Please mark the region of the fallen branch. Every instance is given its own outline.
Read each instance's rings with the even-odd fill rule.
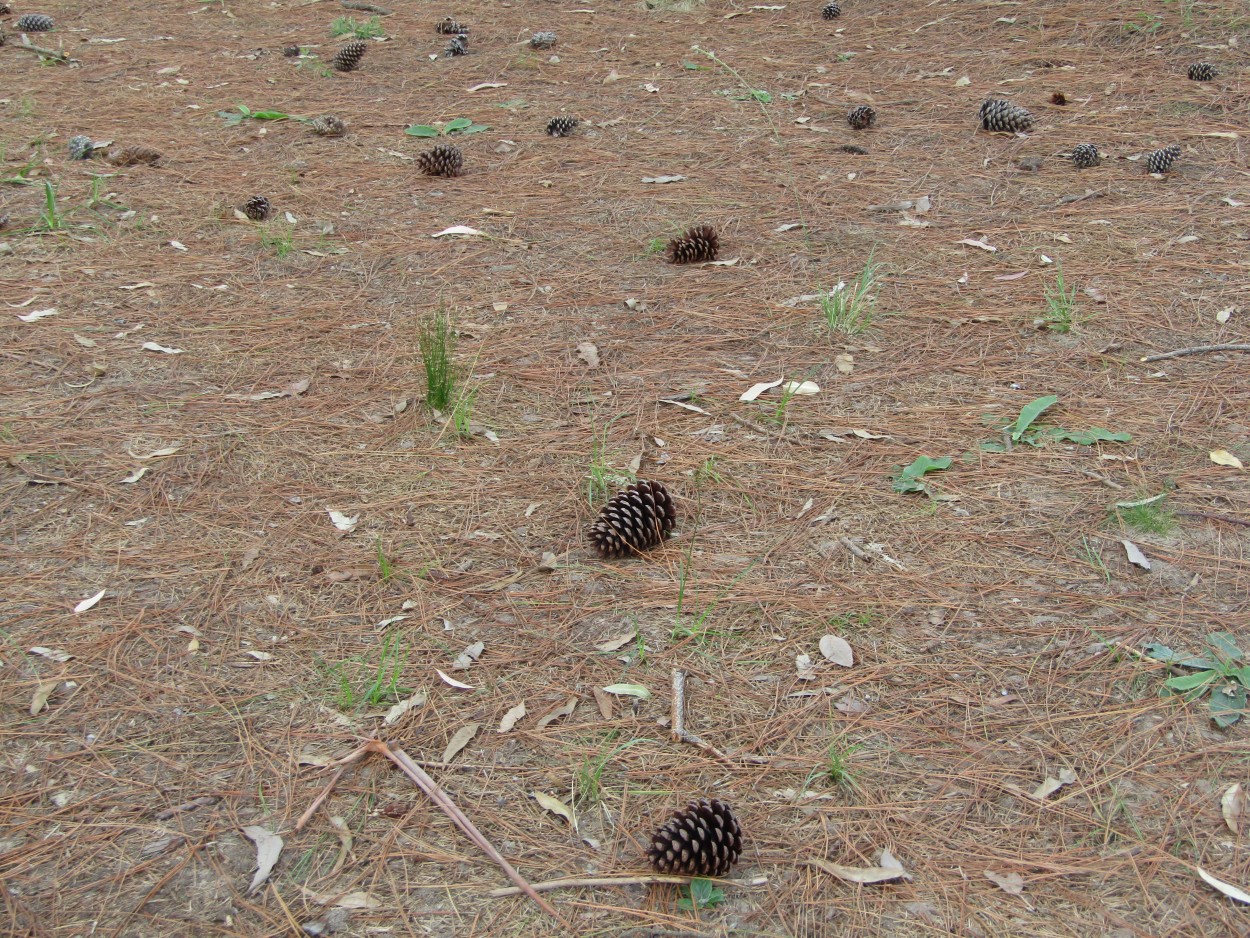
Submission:
[[[1191,355],[1223,351],[1250,351],[1250,344],[1220,344],[1216,345],[1199,346],[1183,348],[1164,353],[1143,357],[1139,360],[1142,362],[1151,362]]]
[[[685,693],[686,671],[679,669],[672,670],[671,735],[674,741],[687,743],[695,746],[714,759],[730,765],[736,760],[757,764],[767,764],[771,761],[765,757],[738,754],[732,757],[716,748],[685,728]]]
[[[1196,511],[1176,511],[1174,514],[1185,517],[1194,517],[1234,525],[1250,527],[1250,521],[1234,518],[1229,516]]]
[[[669,874],[635,874],[619,876],[583,877],[564,878],[531,884],[535,891],[541,892],[565,888],[573,888],[597,886],[620,886],[668,883],[675,884],[689,884],[694,877]],[[516,886],[495,888],[488,895],[493,898],[519,895],[521,890]]]
[[[401,750],[393,749],[381,740],[374,739],[366,742],[350,754],[334,763],[339,769],[296,823],[295,831],[300,831],[330,793],[349,765],[372,753],[380,753],[398,766],[482,851],[500,867],[521,892],[529,897],[568,931],[569,927],[551,905],[539,895],[535,890],[490,843],[472,822],[426,772]]]
[[[14,48],[32,52],[66,64],[77,61],[66,54],[62,52],[45,48],[32,44],[24,37],[25,41],[20,45],[15,45]]]
[[[1077,469],[1081,474],[1097,481],[1111,489],[1116,490],[1124,490],[1123,486],[1091,470],[1083,469]]]

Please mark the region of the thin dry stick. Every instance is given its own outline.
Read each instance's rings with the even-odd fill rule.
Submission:
[[[552,906],[538,894],[522,876],[495,848],[429,775],[401,750],[392,748],[382,740],[370,740],[336,763],[342,767],[335,775],[297,822],[295,830],[299,831],[329,794],[348,765],[371,753],[380,753],[394,763],[491,859],[501,868],[517,887],[567,930],[569,926]]]
[[[1224,515],[1195,511],[1177,511],[1175,514],[1186,517],[1195,517],[1235,525],[1250,527],[1250,521],[1239,519]]]
[[[75,60],[63,52],[47,49],[33,44],[26,40],[23,44],[13,46],[14,48],[32,52],[55,60],[64,63],[68,63]]]
[[[1250,351],[1250,344],[1219,344],[1215,345],[1188,347],[1140,358],[1140,362],[1151,362],[1191,355],[1223,351]]]
[[[564,878],[531,884],[535,890],[541,892],[564,888],[573,888],[597,886],[613,886],[644,885],[661,883],[686,884],[690,883],[693,877],[680,875],[664,874],[630,874],[621,876],[587,877]],[[521,891],[518,887],[499,887],[487,894],[492,897],[502,897],[519,895]]]
[[[674,741],[692,744],[714,759],[732,765],[735,759],[756,764],[769,764],[769,758],[741,754],[731,757],[685,729],[685,693],[686,671],[679,669],[673,669],[672,674],[671,735]]]

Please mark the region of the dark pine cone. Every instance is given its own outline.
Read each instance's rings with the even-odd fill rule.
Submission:
[[[675,525],[676,512],[671,497],[662,482],[641,480],[632,484],[609,500],[590,529],[588,538],[601,556],[609,559],[637,553],[660,544]]]
[[[340,119],[333,115],[323,115],[312,120],[309,125],[315,133],[322,136],[337,137],[346,133],[346,124]]]
[[[852,129],[859,130],[867,129],[873,126],[876,121],[877,112],[871,106],[865,105],[854,107],[847,115],[847,122]]]
[[[265,196],[257,195],[250,198],[242,205],[241,210],[248,218],[254,221],[264,221],[272,214],[272,207],[270,202]]]
[[[1194,81],[1205,82],[1214,80],[1218,74],[1218,70],[1213,64],[1205,62],[1191,64],[1188,69],[1188,78]]]
[[[1146,164],[1148,173],[1159,174],[1168,173],[1176,159],[1181,156],[1181,149],[1177,144],[1151,152],[1147,157]]]
[[[1013,133],[1030,129],[1034,123],[1034,117],[1025,109],[1002,99],[989,99],[982,104],[979,112],[981,127],[988,131]]]
[[[22,32],[42,32],[51,31],[54,27],[54,22],[51,16],[39,14],[28,14],[19,18],[16,23],[16,28]]]
[[[283,56],[290,58],[299,57],[301,54],[300,46],[296,45],[288,45],[283,48],[282,51]]]
[[[573,117],[559,116],[551,119],[546,126],[546,133],[551,136],[561,137],[571,135],[580,122],[578,118]]]
[[[822,8],[821,13],[823,19],[828,20],[832,20],[838,18],[841,14],[841,6],[836,2],[829,2]]]
[[[1074,147],[1071,154],[1072,161],[1077,168],[1081,169],[1094,167],[1100,165],[1101,159],[1097,146],[1088,142]]]
[[[445,35],[460,35],[469,33],[469,28],[458,22],[452,17],[447,17],[435,25],[435,29],[437,33]]]
[[[417,160],[417,165],[424,174],[434,176],[453,177],[461,175],[463,171],[463,156],[461,150],[454,145],[440,144],[421,154]]]
[[[690,228],[679,238],[671,240],[667,246],[667,255],[670,263],[679,264],[697,263],[716,260],[719,252],[719,239],[714,227],[707,225],[701,225]]]
[[[451,39],[444,50],[444,55],[450,57],[468,55],[468,38],[467,34],[458,34]]]
[[[729,805],[716,799],[703,798],[691,802],[685,809],[678,811],[653,835],[648,854],[653,868],[661,873],[709,877],[725,876],[736,862],[742,853],[742,831]]]
[[[855,155],[866,155],[870,152],[866,148],[851,144],[842,144],[839,149],[844,152]]]
[[[355,70],[359,67],[360,62],[368,48],[368,44],[362,40],[357,40],[348,43],[339,49],[331,61],[332,66],[336,71],[349,72]]]

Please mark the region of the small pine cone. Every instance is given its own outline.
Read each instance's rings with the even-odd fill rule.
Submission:
[[[83,135],[75,135],[67,141],[68,158],[73,161],[90,160],[94,151],[94,144],[91,137]]]
[[[301,54],[300,46],[296,45],[287,45],[282,50],[283,57],[292,58],[299,57]]]
[[[865,130],[875,125],[877,113],[871,106],[865,105],[854,107],[847,115],[847,122],[852,129],[859,130]]]
[[[1079,169],[1091,168],[1100,165],[1101,157],[1096,144],[1084,143],[1074,147],[1071,153],[1072,162]]]
[[[266,220],[272,213],[272,206],[269,199],[261,195],[251,196],[242,206],[241,210],[249,219],[258,222]]]
[[[39,14],[28,14],[21,17],[17,20],[16,27],[20,32],[44,32],[51,31],[54,27],[54,22],[51,16]]]
[[[855,155],[866,155],[870,152],[865,148],[860,146],[849,144],[842,144],[839,149],[844,152]]]
[[[448,177],[460,176],[463,172],[463,155],[460,149],[453,145],[439,144],[429,151],[420,154],[417,160],[418,167],[425,175]]]
[[[551,136],[556,137],[570,136],[581,121],[575,117],[560,116],[552,118],[546,126],[546,133]]]
[[[8,15],[12,12],[9,4],[4,2],[0,2],[0,15]]]
[[[676,516],[675,507],[665,486],[661,482],[641,480],[630,485],[610,499],[589,531],[589,539],[598,553],[606,559],[635,554],[660,544],[675,525]]]
[[[1214,80],[1218,75],[1218,71],[1215,65],[1205,62],[1190,64],[1187,75],[1190,80],[1201,82],[1206,82]]]
[[[345,134],[347,128],[345,122],[333,115],[323,115],[312,120],[309,125],[315,133],[322,136],[337,137]]]
[[[823,19],[828,20],[832,20],[837,18],[842,14],[841,6],[836,2],[829,2],[822,8],[821,13]]]
[[[729,805],[716,799],[703,798],[690,802],[685,809],[675,812],[669,821],[654,833],[648,853],[653,868],[661,873],[705,877],[720,877],[728,873],[741,855],[743,838],[740,826]]]
[[[368,47],[367,41],[355,40],[341,47],[330,62],[334,70],[345,72],[349,72],[357,69]]]
[[[10,216],[7,214],[2,214],[0,217],[0,231],[5,230],[9,226],[10,220]]]
[[[1029,130],[1034,124],[1034,118],[1026,109],[1007,101],[999,99],[989,99],[982,104],[979,112],[981,127],[987,131],[1012,133]]]
[[[701,225],[690,228],[679,238],[671,240],[667,246],[667,255],[670,263],[679,264],[699,263],[716,260],[719,252],[719,239],[714,227],[707,225]]]
[[[540,31],[533,34],[529,41],[530,46],[535,49],[546,50],[553,48],[557,41],[556,33],[549,31]]]
[[[469,33],[469,28],[458,22],[452,17],[447,17],[435,25],[435,29],[437,33],[445,35],[460,35]]]
[[[132,146],[110,150],[106,156],[107,161],[114,165],[121,166],[129,166],[142,164],[151,165],[156,165],[162,160],[162,154],[152,148],[141,146]]]
[[[444,50],[444,56],[451,57],[468,55],[468,36],[465,34],[460,34],[453,37],[449,42]]]
[[[2,28],[0,28],[0,47],[3,47],[7,42],[7,36]]]
[[[1176,159],[1181,156],[1181,149],[1177,144],[1153,151],[1147,157],[1146,162],[1147,172],[1154,174],[1168,173]]]

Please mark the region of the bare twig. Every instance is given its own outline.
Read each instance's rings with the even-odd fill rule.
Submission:
[[[838,541],[857,558],[864,561],[869,562],[873,560],[872,556],[866,552],[852,541],[849,537],[843,536],[839,536]]]
[[[66,54],[62,52],[41,47],[33,44],[27,39],[23,44],[12,46],[14,48],[32,52],[49,58],[65,64],[76,61]]]
[[[1059,205],[1071,204],[1090,199],[1105,196],[1104,192],[1088,190],[1084,194],[1078,195],[1071,195],[1062,197],[1056,204]]]
[[[768,758],[743,754],[729,755],[721,751],[695,734],[685,729],[685,693],[686,671],[674,668],[672,672],[671,735],[674,741],[687,743],[695,746],[714,759],[732,765],[735,760],[758,764],[767,764],[771,761]]]
[[[1077,469],[1081,474],[1095,480],[1108,487],[1114,490],[1123,490],[1125,487],[1091,470],[1085,469]]]
[[[620,886],[670,883],[683,885],[690,883],[693,877],[681,875],[665,874],[632,874],[620,876],[582,877],[564,878],[531,884],[535,891],[541,892],[564,888],[574,888],[594,886]],[[488,895],[495,898],[519,895],[521,890],[516,886],[495,888]]]
[[[495,862],[516,885],[519,891],[524,893],[567,930],[568,926],[553,907],[536,892],[530,885],[493,846],[451,799],[426,772],[401,750],[392,748],[383,741],[374,739],[368,741],[344,758],[338,760],[339,770],[296,824],[296,831],[301,829],[319,805],[323,802],[348,766],[371,753],[380,753],[397,765],[487,856]]]
[[[1250,527],[1250,521],[1231,517],[1229,516],[1196,511],[1177,511],[1173,514],[1186,517],[1196,517],[1228,524],[1242,526]]]
[[[1191,355],[1223,351],[1250,351],[1250,344],[1241,343],[1239,344],[1223,344],[1189,347],[1179,349],[1167,352],[1140,358],[1140,362],[1151,362]]]

